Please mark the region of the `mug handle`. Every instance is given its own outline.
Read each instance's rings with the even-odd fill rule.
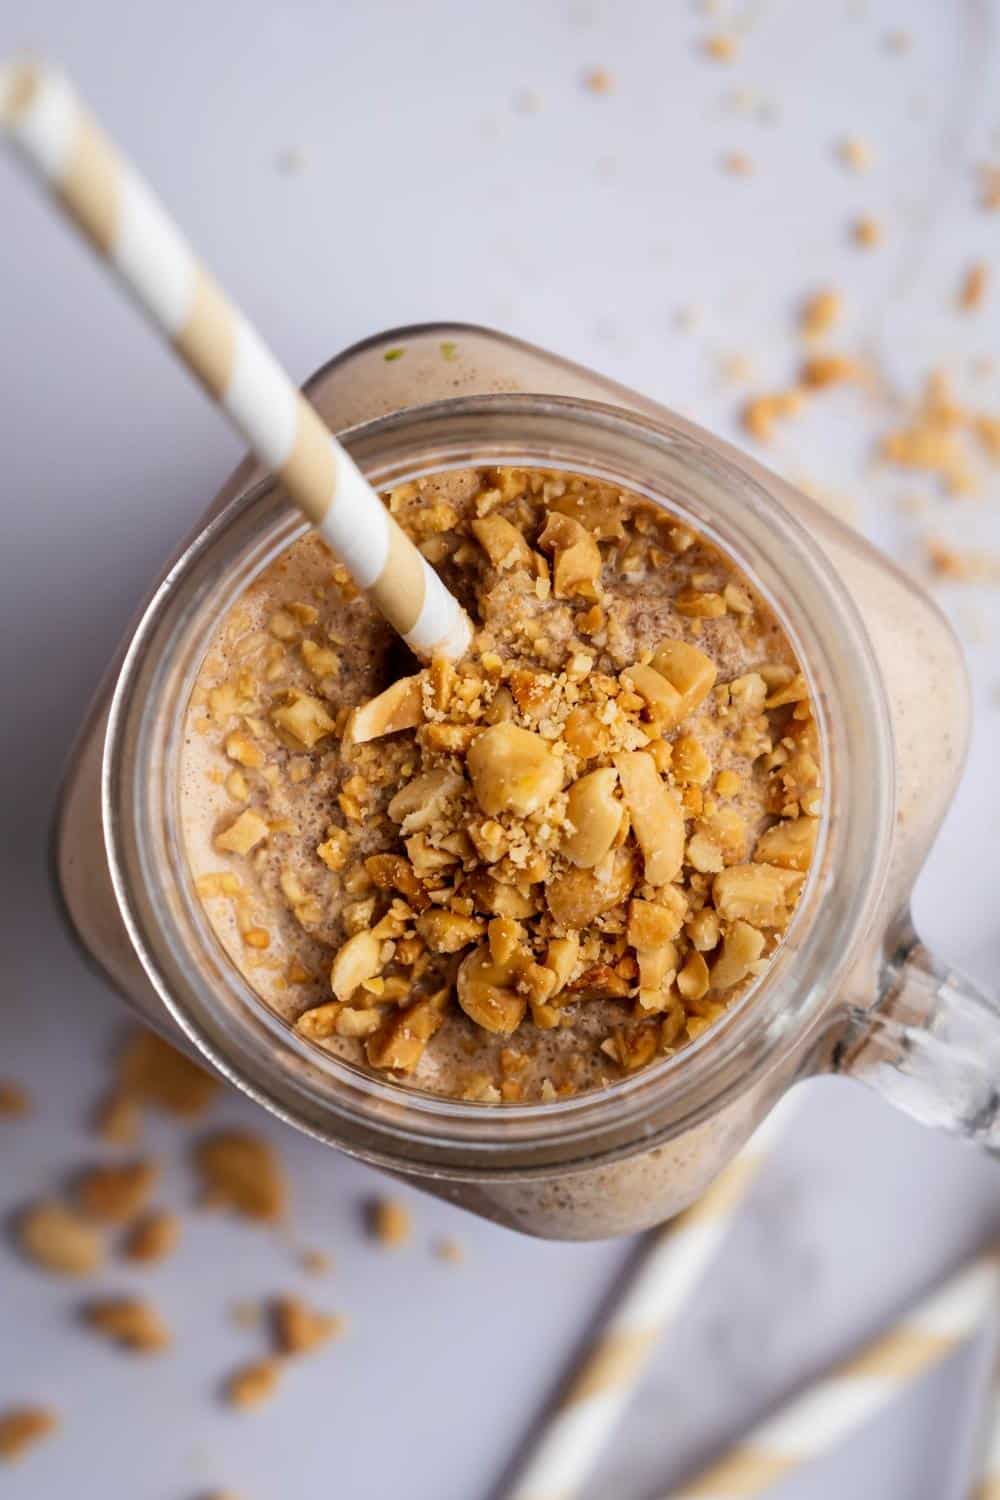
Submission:
[[[990,1149],[1000,1150],[1000,1000],[988,996],[962,975],[935,959],[920,941],[907,914],[891,950],[883,961],[875,1007],[849,1006],[845,1025],[829,1060],[830,1071],[858,1078],[914,1118]]]

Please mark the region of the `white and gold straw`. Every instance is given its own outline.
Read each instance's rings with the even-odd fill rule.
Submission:
[[[51,192],[59,205],[128,288],[173,349],[241,433],[258,459],[275,475],[385,617],[420,657],[461,657],[470,643],[470,626],[464,611],[383,505],[354,463],[245,319],[206,272],[153,193],[82,106],[67,79],[47,65],[26,61],[0,65],[0,128]]]
[[[785,1097],[744,1148],[694,1205],[649,1237],[649,1247],[632,1275],[623,1282],[614,1306],[523,1462],[507,1500],[569,1500],[580,1492],[643,1375],[659,1341],[682,1312],[687,1299],[725,1237],[761,1169],[798,1107],[798,1095]]]
[[[998,1268],[995,1256],[987,1254],[945,1282],[855,1356],[834,1368],[756,1428],[694,1479],[671,1491],[667,1500],[753,1500],[796,1469],[829,1450],[892,1401],[905,1388],[931,1368],[939,1364],[989,1320],[998,1291]]]
[[[977,1458],[975,1478],[970,1493],[969,1500],[1000,1500],[1000,1331],[994,1326],[993,1363],[986,1398],[986,1407]]]

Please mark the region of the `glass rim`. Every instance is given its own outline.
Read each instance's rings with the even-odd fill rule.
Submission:
[[[825,997],[849,963],[884,881],[892,812],[891,730],[878,671],[857,609],[818,546],[759,479],[691,430],[578,398],[502,394],[456,398],[383,416],[340,435],[355,460],[379,490],[442,469],[496,463],[573,470],[639,493],[706,536],[745,570],[788,632],[810,681],[824,751],[824,804],[819,847],[796,914],[765,974],[712,1026],[676,1054],[597,1090],[546,1103],[492,1105],[448,1098],[368,1076],[302,1039],[256,995],[234,969],[224,977],[255,1023],[242,1038],[223,1030],[187,951],[196,929],[191,875],[157,822],[171,798],[148,799],[170,755],[157,709],[179,635],[191,625],[187,593],[212,583],[219,597],[204,639],[232,601],[223,592],[226,547],[234,567],[248,536],[267,524],[250,576],[239,578],[239,590],[306,528],[268,478],[244,489],[191,541],[154,594],[129,644],[111,703],[102,770],[102,809],[111,878],[127,930],[150,981],[181,1030],[234,1084],[298,1127],[377,1163],[454,1177],[565,1171],[653,1145],[719,1110],[797,1044],[823,1011]],[[698,475],[702,498],[679,500],[664,469],[670,462]],[[848,884],[835,876],[849,865],[857,873]],[[175,888],[160,887],[166,869]]]

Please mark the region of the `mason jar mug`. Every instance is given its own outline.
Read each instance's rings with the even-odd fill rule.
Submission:
[[[752,579],[794,645],[810,685],[826,772],[817,851],[799,905],[773,961],[744,997],[681,1052],[599,1090],[537,1104],[493,1104],[445,1098],[365,1074],[302,1038],[258,997],[215,938],[194,891],[179,822],[179,769],[186,704],[212,636],[239,594],[306,529],[275,485],[247,463],[237,471],[154,588],[83,729],[63,791],[54,860],[65,911],[81,942],[143,1019],[285,1120],[320,1139],[504,1224],[553,1238],[590,1238],[630,1232],[673,1216],[699,1196],[789,1086],[810,1072],[849,1072],[874,1084],[913,1115],[989,1145],[999,1144],[1000,1015],[997,1006],[932,960],[911,930],[907,898],[962,771],[969,712],[964,664],[952,632],[929,599],[856,534],[759,464],[644,398],[525,344],[482,329],[436,325],[390,332],[348,351],[319,372],[306,389],[373,485],[382,490],[448,468],[498,464],[576,471],[644,496],[711,540]]]

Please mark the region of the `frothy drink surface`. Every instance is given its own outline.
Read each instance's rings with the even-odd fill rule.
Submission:
[[[196,683],[186,725],[181,808],[190,864],[208,919],[234,964],[268,1005],[316,1045],[387,1078],[457,1097],[498,1103],[543,1100],[603,1085],[682,1047],[714,1021],[767,965],[790,919],[809,864],[820,805],[818,743],[804,682],[787,637],[748,581],[714,549],[651,504],[585,478],[537,471],[482,469],[449,473],[396,489],[386,501],[468,609],[478,629],[473,654],[454,671],[436,662],[422,672],[315,537],[299,540],[251,586],[222,622]]]

